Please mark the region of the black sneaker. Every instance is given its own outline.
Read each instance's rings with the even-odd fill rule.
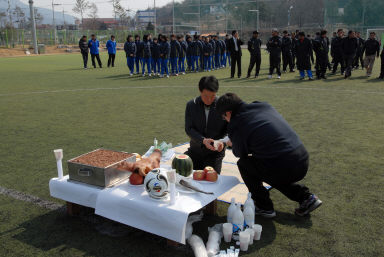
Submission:
[[[261,209],[256,206],[255,207],[255,215],[257,216],[261,216],[267,218],[272,218],[276,216],[276,212],[273,210],[265,210]]]
[[[304,216],[308,214],[316,209],[320,206],[321,206],[322,202],[316,195],[312,194],[309,198],[300,204],[299,208],[295,209],[295,214],[299,216]]]

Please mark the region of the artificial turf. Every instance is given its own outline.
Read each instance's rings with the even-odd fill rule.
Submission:
[[[367,80],[362,70],[354,71],[351,79],[345,80],[339,75],[331,76],[325,81],[298,81],[298,73],[284,73],[281,80],[267,80],[268,56],[264,53],[261,73],[259,79],[229,79],[229,68],[208,73],[196,73],[168,78],[129,77],[123,53],[118,52],[115,68],[81,70],[81,58],[79,54],[0,58],[0,186],[31,194],[50,201],[62,202],[49,196],[48,180],[57,175],[53,149],[64,148],[64,161],[99,147],[142,153],[153,143],[153,137],[176,144],[188,141],[184,128],[184,112],[186,102],[198,95],[197,85],[200,78],[206,75],[214,75],[219,79],[220,87],[219,94],[234,92],[248,102],[256,100],[269,102],[279,111],[297,132],[310,153],[310,170],[303,182],[324,201],[323,205],[309,217],[303,218],[295,217],[292,213],[296,205],[274,189],[271,193],[278,216],[272,220],[256,219],[257,223],[263,224],[263,233],[261,241],[254,244],[244,256],[379,256],[384,254],[382,219],[384,211],[383,183],[384,122],[384,82],[376,79],[380,64],[376,63],[373,76]],[[129,229],[118,238],[100,232],[100,222],[94,222],[81,218],[69,218],[61,211],[52,211],[5,196],[0,196],[0,256],[194,256],[190,249],[166,247],[164,241],[153,235]],[[207,226],[225,221],[227,204],[219,203],[219,217],[209,217],[195,226],[195,233],[207,239]],[[243,78],[246,73],[249,55],[244,52],[243,61]],[[106,67],[106,56],[102,54],[102,59]]]

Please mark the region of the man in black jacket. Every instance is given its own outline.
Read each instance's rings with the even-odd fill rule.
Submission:
[[[342,44],[343,53],[344,61],[346,67],[345,74],[345,78],[347,78],[351,76],[352,68],[354,59],[356,55],[358,47],[358,43],[354,31],[349,31],[348,33],[348,37],[344,38]]]
[[[304,32],[299,32],[298,36],[299,34],[298,40],[296,40],[295,53],[295,55],[297,59],[297,67],[300,73],[300,78],[302,81],[305,77],[305,72],[306,70],[309,80],[313,80],[313,75],[311,69],[311,56],[313,56],[311,40],[307,37],[306,38]]]
[[[217,112],[216,109],[216,103],[217,101],[216,94],[219,88],[218,80],[213,75],[208,77],[202,77],[199,83],[200,96],[188,102],[186,107],[185,118],[185,130],[190,139],[190,147],[185,154],[191,157],[193,164],[195,170],[201,170],[208,166],[212,166],[219,174],[221,171],[222,161],[225,154],[225,150],[224,143],[219,143],[217,148],[214,147],[215,140],[223,139],[227,133],[227,124]]]
[[[273,29],[272,33],[272,37],[269,40],[267,44],[267,49],[270,55],[270,65],[268,78],[272,80],[272,75],[275,68],[277,73],[277,78],[280,79],[281,77],[280,64],[281,66],[281,50],[282,42],[277,29]]]
[[[333,70],[332,75],[336,74],[337,68],[340,63],[341,69],[341,75],[344,75],[345,66],[344,64],[343,53],[343,49],[342,45],[343,41],[344,33],[342,29],[339,29],[337,33],[337,37],[333,38],[331,44],[331,55],[333,58]]]
[[[259,74],[261,62],[261,47],[262,43],[260,39],[258,38],[259,34],[258,30],[253,32],[253,36],[248,42],[248,49],[250,53],[250,62],[247,75],[247,78],[249,78],[252,70],[256,63],[256,67],[255,78],[257,78]]]
[[[79,47],[81,51],[82,57],[83,59],[84,69],[87,69],[88,58],[89,50],[87,38],[84,34],[80,40],[79,43]]]
[[[380,50],[380,43],[376,40],[376,36],[375,32],[370,32],[370,37],[365,42],[362,51],[363,55],[365,51],[364,65],[367,70],[367,76],[369,77],[371,76],[375,60],[375,57],[379,58]]]
[[[293,68],[292,49],[292,40],[288,34],[288,32],[287,31],[283,31],[282,46],[281,45],[282,50],[283,64],[283,72],[287,72],[287,68],[289,64],[290,72],[293,72]]]
[[[227,47],[230,52],[231,58],[231,78],[233,78],[235,74],[236,63],[237,64],[238,70],[238,78],[242,77],[241,76],[241,58],[242,54],[241,45],[244,43],[240,40],[238,32],[235,30],[233,31],[232,32],[232,37],[233,38],[229,39]]]
[[[250,104],[245,104],[236,94],[228,93],[219,98],[216,105],[217,112],[228,122],[228,135],[232,145],[232,150],[235,156],[240,158],[237,164],[241,175],[256,205],[255,211],[257,215],[271,218],[276,216],[273,204],[269,196],[269,191],[263,186],[263,182],[267,183],[278,190],[290,199],[299,203],[299,208],[295,209],[295,214],[301,216],[306,215],[321,205],[322,203],[317,196],[311,193],[307,187],[296,183],[304,178],[307,174],[309,163],[309,155],[303,144],[295,132],[284,119],[272,106],[267,103],[261,102],[254,102]]]
[[[364,69],[363,52],[363,48],[365,41],[361,38],[361,34],[360,32],[356,32],[356,38],[358,42],[358,47],[356,56],[354,60],[353,68],[358,69],[359,67],[359,61],[363,70]]]
[[[327,31],[323,30],[320,33],[320,37],[316,38],[313,42],[313,47],[316,54],[316,63],[317,67],[316,72],[317,79],[326,79],[325,75],[329,61],[328,52],[329,54],[329,40],[327,36]]]

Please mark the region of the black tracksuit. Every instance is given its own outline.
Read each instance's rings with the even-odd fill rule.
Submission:
[[[292,39],[289,37],[283,37],[282,40],[282,44],[281,49],[282,47],[283,68],[284,73],[285,72],[289,64],[290,71],[293,71],[294,67],[293,65],[292,52]]]
[[[284,119],[269,103],[255,102],[250,104],[242,103],[232,113],[231,119],[228,128],[228,135],[232,142],[232,149],[235,156],[240,158],[237,164],[241,175],[248,189],[251,193],[257,207],[264,210],[273,210],[274,208],[267,189],[263,186],[262,182],[266,182],[281,192],[287,197],[292,200],[300,203],[307,199],[311,194],[308,188],[302,185],[296,183],[304,178],[307,172],[309,163],[309,155],[299,138],[295,132]]]
[[[281,38],[279,36],[275,36],[270,38],[267,44],[267,50],[269,51],[270,55],[270,64],[269,75],[272,75],[275,68],[277,68],[276,69],[278,76],[281,76],[280,66],[281,62],[281,55],[282,49],[281,51],[282,42]]]
[[[216,140],[224,138],[227,133],[227,122],[224,121],[219,113],[217,113],[215,108],[217,100],[217,98],[210,107],[208,118],[208,124],[206,121],[205,106],[200,96],[187,103],[185,115],[185,129],[186,133],[190,138],[190,147],[186,153],[192,159],[194,168],[196,170],[201,170],[208,166],[212,166],[219,174],[221,171],[222,161],[225,154],[225,149],[221,152],[208,150],[203,143],[203,138],[210,138]]]
[[[354,60],[353,67],[355,68],[359,68],[359,60],[361,65],[363,67],[364,67],[363,56],[363,49],[365,41],[361,38],[356,38],[358,42],[358,47],[355,59]]]
[[[247,77],[250,77],[251,72],[253,68],[255,65],[256,63],[256,68],[255,77],[259,75],[260,68],[261,64],[261,48],[262,42],[260,39],[256,38],[251,38],[248,42],[248,49],[250,53],[250,62],[248,70]]]
[[[291,37],[291,44],[292,60],[292,64],[294,68],[296,64],[296,59],[295,61],[296,57],[294,51],[295,46],[296,42],[297,39],[295,38],[292,39]]]
[[[328,52],[329,54],[329,40],[327,37],[323,38],[324,37],[317,37],[313,42],[313,48],[315,52],[316,56],[316,72],[317,78],[325,78],[325,75],[326,71],[329,61]]]
[[[355,57],[357,52],[358,46],[358,42],[356,38],[351,38],[347,37],[343,39],[342,45],[344,62],[346,68],[345,72],[345,76],[348,77],[352,76],[351,75],[353,63]]]
[[[375,39],[367,39],[364,44],[362,51],[362,53],[363,55],[365,51],[365,56],[367,56],[374,55],[379,56],[380,52],[380,43]]]
[[[307,38],[304,38],[302,42],[300,39],[296,41],[295,50],[295,55],[297,59],[297,67],[299,71],[306,71],[311,70],[311,57],[313,53],[312,52],[312,45],[311,41]]]
[[[343,38],[339,37],[337,37],[333,39],[331,45],[331,55],[333,58],[333,63],[334,61],[333,68],[333,73],[336,73],[337,68],[340,63],[341,69],[341,74],[344,74],[345,66],[343,56]]]
[[[86,41],[80,40],[79,43],[79,48],[80,48],[83,60],[84,69],[85,68],[87,68],[88,59],[88,55],[89,49],[88,42]]]

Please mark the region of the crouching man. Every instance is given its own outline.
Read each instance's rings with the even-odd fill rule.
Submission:
[[[232,143],[232,147],[234,155],[240,158],[237,164],[243,179],[248,189],[251,193],[256,206],[256,214],[264,217],[271,218],[276,216],[273,204],[269,196],[269,191],[264,187],[262,182],[265,182],[278,190],[290,199],[299,203],[299,208],[295,209],[295,214],[302,216],[306,215],[320,206],[322,203],[317,196],[311,193],[307,187],[296,183],[304,178],[307,173],[309,162],[309,156],[303,144],[295,132],[284,119],[272,106],[267,103],[261,102],[254,102],[250,104],[245,104],[236,94],[228,93],[219,98],[216,105],[216,110],[228,123],[228,135]]]

